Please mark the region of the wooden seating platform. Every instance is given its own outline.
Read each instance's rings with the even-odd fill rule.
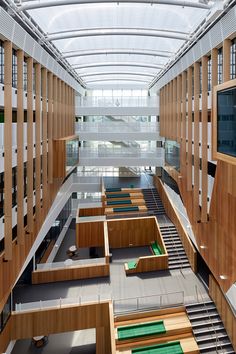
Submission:
[[[117,349],[116,354],[178,354],[182,353],[187,354],[199,354],[200,352],[196,342],[194,338],[193,337],[189,337],[189,338],[180,339],[179,341],[172,341],[161,344],[148,346],[140,347],[132,349],[124,350],[118,350]]]
[[[105,203],[105,207],[114,207],[118,206],[121,207],[132,206],[141,205],[145,205],[145,200],[143,199],[123,199],[119,200],[107,200]]]
[[[119,316],[115,318],[115,335],[117,354],[147,354],[163,354],[170,353],[179,354],[183,353],[194,354],[200,353],[198,347],[192,333],[192,328],[184,307],[178,307],[180,308],[165,309]]]
[[[133,199],[142,199],[144,198],[143,193],[139,192],[129,192],[125,193],[114,193],[106,194],[105,197],[105,201],[108,200],[116,200]]]
[[[128,206],[109,208],[105,208],[105,215],[118,214],[138,213],[146,213],[147,211],[147,207],[144,205],[135,205],[133,206]]]

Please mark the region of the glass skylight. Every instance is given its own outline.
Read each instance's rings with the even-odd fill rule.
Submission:
[[[25,0],[15,2],[21,11],[27,12],[45,33],[45,40],[53,43],[78,73],[88,88],[92,82],[103,85],[114,81],[130,82],[135,80],[146,87],[160,71],[165,68],[166,64],[173,59],[176,53],[184,44],[190,40],[194,32],[210,12],[214,2],[206,0],[190,0],[186,1],[174,0],[159,0],[158,5],[155,1],[137,3],[133,0],[115,2],[107,0],[102,3],[97,0]]]

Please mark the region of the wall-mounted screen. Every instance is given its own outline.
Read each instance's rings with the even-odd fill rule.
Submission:
[[[236,157],[236,87],[232,87],[217,91],[217,152],[220,153],[232,156],[232,157]]]

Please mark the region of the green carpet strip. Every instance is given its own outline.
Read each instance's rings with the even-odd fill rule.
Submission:
[[[121,194],[108,194],[107,193],[106,198],[110,199],[111,198],[125,198],[130,197],[130,194],[128,193],[125,193]]]
[[[177,342],[172,342],[159,344],[157,345],[144,347],[140,348],[132,349],[132,354],[176,354],[182,354],[183,352],[181,345],[179,341],[175,341]]]
[[[155,255],[162,255],[163,253],[162,249],[161,248],[157,243],[158,242],[155,242],[151,244],[152,250]]]
[[[138,324],[127,326],[123,326],[119,328],[118,329],[118,338],[119,340],[123,340],[152,335],[157,334],[161,334],[166,333],[165,327],[163,321],[158,321],[154,322],[151,322]]]
[[[127,263],[129,271],[130,270],[135,269],[137,265],[136,261],[130,261],[128,262]]]
[[[121,207],[113,208],[113,211],[116,212],[124,212],[135,211],[139,211],[139,207],[138,206],[135,206],[131,207]]]
[[[109,192],[116,192],[121,191],[121,188],[106,188],[106,190],[104,191]]]
[[[117,201],[107,201],[107,205],[112,205],[127,204],[132,204],[131,201],[132,200],[121,200]]]

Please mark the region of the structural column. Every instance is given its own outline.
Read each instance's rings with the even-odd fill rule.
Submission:
[[[208,111],[207,107],[208,103],[208,57],[204,56],[202,59],[202,135],[201,133],[202,139],[201,145],[202,157],[202,183],[201,206],[202,204],[201,213],[201,222],[208,222],[207,213],[207,206],[208,184],[208,149],[207,151],[208,143]]]
[[[189,67],[187,76],[188,82],[188,143],[187,162],[187,191],[191,191],[192,189],[192,67]]]
[[[35,193],[36,191],[35,203],[36,209],[35,207],[36,221],[37,227],[38,229],[41,222],[41,65],[37,63],[35,66],[35,81],[36,85],[35,90],[35,142]]]
[[[23,76],[24,58],[24,53],[22,50],[18,50],[17,53],[17,238],[20,245],[24,244],[24,233],[25,235],[24,228],[24,103],[23,99],[24,91],[24,80]]]
[[[33,231],[33,173],[33,60],[30,56],[27,59],[27,232],[32,233]]]
[[[199,177],[200,169],[199,146],[199,106],[200,84],[200,63],[195,61],[194,66],[194,181],[193,202],[194,220],[198,222],[200,218],[199,197]]]
[[[182,120],[181,139],[181,174],[185,179],[186,175],[186,82],[187,74],[185,70],[182,74]]]
[[[59,138],[58,137],[58,118],[57,114],[58,110],[58,80],[56,76],[54,76],[53,79],[53,131],[52,135],[53,139]]]
[[[52,142],[53,136],[53,76],[51,72],[49,72],[48,75],[48,183],[53,183],[53,140]]]
[[[12,43],[8,41],[4,41],[4,71],[4,113],[4,221],[5,219],[4,232],[5,260],[12,260]]]
[[[47,108],[47,70],[46,68],[42,68],[42,145],[42,188],[43,210],[43,214],[46,215],[48,208],[48,156],[47,151],[48,143],[47,141],[48,137],[47,130],[48,132]]]

